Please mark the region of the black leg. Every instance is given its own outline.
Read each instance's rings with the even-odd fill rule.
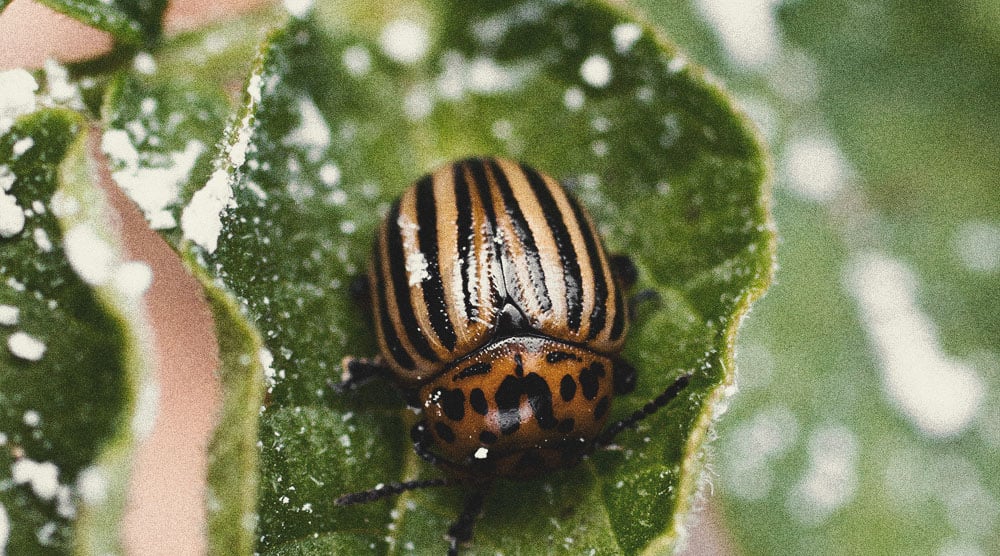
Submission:
[[[439,466],[448,464],[428,449],[433,443],[433,439],[427,427],[427,422],[423,419],[412,427],[410,433],[411,439],[415,453],[423,460],[433,465]]]
[[[366,274],[362,274],[353,278],[349,286],[349,292],[355,303],[364,308],[370,308],[371,304],[370,293],[370,283]]]
[[[635,321],[638,315],[638,309],[641,304],[649,302],[655,302],[659,305],[661,298],[658,292],[652,289],[644,289],[634,294],[628,301],[629,320]]]
[[[666,405],[688,386],[692,374],[686,374],[681,376],[662,393],[630,416],[611,425],[598,436],[594,443],[594,448],[607,446],[612,443],[617,435],[626,428],[630,428],[643,419],[653,414],[658,410]]]
[[[423,488],[445,486],[451,485],[447,479],[438,478],[440,479],[419,480],[399,483],[382,484],[372,489],[365,491],[343,495],[335,500],[335,504],[339,506],[344,506],[375,501],[390,496],[399,494],[408,491]]]
[[[637,371],[633,366],[623,359],[616,359],[613,364],[614,395],[618,396],[630,393],[635,389],[637,378]]]
[[[328,385],[336,392],[341,393],[353,389],[377,376],[384,375],[390,371],[376,359],[357,358],[349,356],[343,359],[342,364],[342,373],[340,382],[334,382],[332,379],[327,381]]]
[[[457,556],[458,552],[458,546],[471,540],[475,522],[479,515],[482,509],[486,494],[486,489],[478,489],[467,495],[462,512],[454,523],[449,527],[448,534],[450,541],[448,556]]]
[[[609,264],[613,275],[617,282],[626,290],[634,286],[638,279],[638,270],[634,263],[629,256],[622,254],[614,254],[609,257]]]

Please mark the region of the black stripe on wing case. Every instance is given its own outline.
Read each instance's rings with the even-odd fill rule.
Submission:
[[[510,221],[515,234],[524,247],[524,253],[533,290],[537,298],[539,306],[538,311],[547,312],[551,310],[552,304],[546,284],[541,258],[533,235],[526,219],[518,204],[506,175],[494,159],[488,159],[487,163],[496,180],[499,191],[503,200],[506,214]]]
[[[390,265],[391,285],[394,291],[397,308],[397,317],[409,341],[420,355],[425,359],[436,362],[438,358],[423,335],[415,316],[414,309],[411,303],[410,290],[407,272],[405,268],[405,256],[403,250],[401,233],[398,221],[400,209],[400,201],[396,201],[388,217],[386,230],[388,246],[387,256]]]
[[[420,179],[416,185],[416,214],[418,229],[419,247],[426,260],[426,276],[421,285],[424,301],[430,322],[435,334],[450,352],[454,349],[457,339],[453,326],[449,318],[440,269],[437,227],[437,215],[432,176],[428,175]]]
[[[583,294],[581,268],[568,230],[560,210],[553,196],[549,187],[541,176],[532,168],[522,163],[521,167],[527,178],[528,182],[538,201],[554,239],[561,263],[566,291],[567,305],[567,322],[571,330],[575,332],[580,329],[583,306]]]

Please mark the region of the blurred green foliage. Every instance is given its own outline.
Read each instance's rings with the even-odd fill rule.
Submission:
[[[1000,446],[1000,353],[1000,142],[1000,19],[996,2],[817,0],[743,3],[730,9],[771,11],[780,47],[762,64],[740,63],[741,53],[727,48],[725,24],[711,23],[713,10],[724,2],[637,1],[669,35],[726,81],[764,129],[776,154],[776,218],[781,239],[776,284],[747,321],[737,351],[741,391],[718,427],[716,499],[737,551],[749,554],[991,554],[1000,544],[1000,472],[996,457]],[[979,407],[953,434],[932,435],[896,403],[900,386],[890,380],[887,345],[867,299],[895,299],[875,314],[913,324],[912,353],[939,353],[950,366],[971,369],[973,380],[959,391],[968,394],[964,406]],[[835,194],[815,196],[797,186],[793,159],[803,137],[830,137],[847,163]],[[965,377],[939,364],[941,396]],[[853,272],[873,255],[882,263],[859,284]],[[920,362],[901,376],[904,388],[920,389]],[[893,269],[902,269],[901,290],[872,291],[873,286],[893,285]]]

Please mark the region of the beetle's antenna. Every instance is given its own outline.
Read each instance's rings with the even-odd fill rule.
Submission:
[[[365,491],[343,495],[335,500],[334,503],[339,506],[344,506],[375,501],[390,496],[417,489],[432,487],[449,486],[452,484],[447,479],[439,478],[438,479],[420,480],[398,483],[381,484],[372,489]]]
[[[450,545],[447,554],[450,556],[457,556],[459,545],[469,541],[472,537],[475,522],[481,512],[486,495],[486,489],[477,489],[468,495],[465,500],[465,504],[461,513],[455,522],[449,527],[448,534]]]
[[[594,443],[594,447],[603,447],[612,443],[617,435],[624,430],[633,426],[643,419],[653,414],[671,401],[683,390],[688,386],[691,376],[691,372],[680,376],[663,392],[653,400],[648,403],[641,409],[635,412],[628,417],[609,426],[598,436]]]

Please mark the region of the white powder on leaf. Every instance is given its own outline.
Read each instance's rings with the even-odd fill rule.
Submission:
[[[10,522],[8,514],[4,505],[0,502],[0,556],[4,556],[6,553],[6,547],[10,532]]]
[[[380,45],[387,56],[398,63],[412,64],[421,60],[428,50],[429,44],[429,34],[424,26],[409,20],[397,20],[388,24],[383,30],[380,37]]]
[[[612,71],[610,62],[603,55],[592,55],[584,60],[580,68],[580,74],[584,81],[589,85],[596,88],[603,88],[609,84],[612,76]]]
[[[39,462],[26,458],[20,458],[11,465],[11,476],[15,484],[29,484],[36,496],[45,500],[52,500],[56,495],[59,487],[58,478],[59,469],[53,462]]]
[[[197,191],[182,212],[181,225],[184,239],[189,239],[211,253],[217,249],[218,237],[222,229],[221,217],[225,209],[236,207],[228,172],[224,169],[218,169],[212,175],[204,187]]]
[[[33,112],[36,108],[35,92],[38,88],[38,84],[30,73],[23,69],[14,69],[0,72],[0,135],[7,133],[17,117]]]
[[[117,256],[111,246],[97,235],[93,229],[85,225],[76,225],[65,233],[63,245],[66,256],[71,266],[80,278],[91,285],[97,286],[106,283],[117,267]]]
[[[33,138],[29,137],[25,137],[15,142],[12,147],[12,152],[15,158],[19,157],[25,153],[33,147],[35,143]]]
[[[8,339],[8,347],[12,355],[21,359],[29,361],[39,361],[43,356],[46,350],[46,345],[40,340],[24,332],[19,331],[11,335]]]
[[[21,233],[24,227],[25,221],[25,215],[23,209],[18,205],[15,197],[4,193],[0,193],[0,237],[9,238]]]
[[[7,326],[13,326],[18,323],[20,311],[18,307],[4,304],[0,304],[0,325]]]

